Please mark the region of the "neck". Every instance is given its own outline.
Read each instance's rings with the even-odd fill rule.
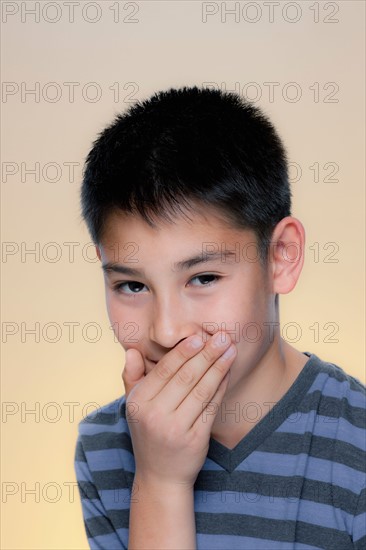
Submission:
[[[307,356],[298,351],[287,343],[281,337],[277,336],[269,348],[258,358],[255,358],[250,365],[244,365],[241,371],[239,365],[235,372],[235,376],[231,376],[228,388],[221,403],[211,430],[211,436],[231,449],[263,418],[284,395],[292,385],[308,360]]]

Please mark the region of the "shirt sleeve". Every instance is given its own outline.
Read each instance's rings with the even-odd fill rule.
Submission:
[[[120,538],[114,527],[102,502],[92,476],[82,444],[82,439],[79,433],[76,446],[74,465],[81,502],[84,524],[89,545],[91,550],[128,550]]]

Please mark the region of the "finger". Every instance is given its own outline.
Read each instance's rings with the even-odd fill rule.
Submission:
[[[211,338],[207,342],[204,348],[192,358],[187,361],[178,371],[170,381],[161,391],[159,395],[164,403],[164,407],[169,411],[174,411],[179,408],[182,403],[193,390],[204,375],[229,346],[231,342],[231,337],[220,330]],[[206,401],[210,398],[216,390],[226,371],[224,371],[219,379],[211,380],[211,387],[205,383],[198,388],[199,392],[207,391],[210,394],[206,396]],[[198,415],[200,411],[196,405],[195,414]],[[193,424],[195,417],[191,419]]]
[[[211,432],[212,427],[222,402],[224,396],[229,384],[231,370],[230,372],[230,368],[219,385],[217,390],[211,399],[202,409],[201,413],[194,423],[191,428],[192,430],[196,431],[198,439],[202,439],[207,437],[207,431]]]
[[[142,380],[144,379],[145,369],[145,365],[144,360],[141,354],[138,350],[130,348],[126,351],[125,360],[125,365],[124,369],[122,373],[122,379],[125,387],[126,399],[129,395],[134,387]]]
[[[196,335],[192,335],[181,342],[174,349],[167,353],[145,377],[146,382],[139,392],[139,398],[146,400],[150,400],[159,394],[181,367],[185,363],[199,352],[203,348],[205,344],[200,336]]]
[[[231,366],[236,356],[237,352],[236,346],[232,343],[227,349],[228,355],[222,354],[200,380],[181,404],[178,408],[177,412],[181,418],[184,418],[184,426],[187,430],[194,425],[197,419],[201,416],[202,412],[215,395],[221,382]],[[231,355],[229,354],[230,349]]]

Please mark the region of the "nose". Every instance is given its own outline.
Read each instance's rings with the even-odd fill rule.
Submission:
[[[188,311],[182,302],[177,298],[165,295],[163,299],[156,299],[153,310],[149,333],[150,340],[155,342],[164,348],[171,349],[177,345],[180,341],[197,332],[197,323],[194,322],[192,310]]]

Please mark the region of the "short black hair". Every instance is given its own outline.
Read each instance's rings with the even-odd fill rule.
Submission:
[[[219,210],[231,225],[240,229],[251,229],[255,234],[261,260],[266,261],[271,235],[276,224],[283,218],[291,214],[291,192],[288,179],[288,165],[284,146],[274,127],[261,110],[237,94],[214,89],[183,86],[157,92],[148,99],[133,104],[100,133],[87,156],[84,167],[81,194],[82,216],[86,223],[94,244],[100,245],[108,216],[118,210],[128,213],[140,214],[149,225],[155,226],[154,219],[174,222],[174,216],[184,211],[211,206]]]

